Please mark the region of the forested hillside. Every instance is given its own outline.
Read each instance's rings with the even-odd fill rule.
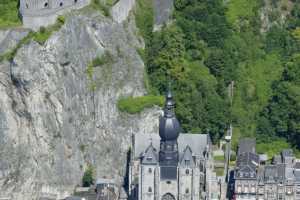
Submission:
[[[162,28],[160,32],[152,32],[151,22],[152,18],[150,6],[146,0],[138,0],[139,9],[143,8],[145,12],[137,11],[137,23],[145,39],[146,47],[142,54],[146,63],[149,82],[149,91],[153,94],[163,94],[166,90],[169,81],[176,95],[176,112],[185,131],[211,133],[214,143],[223,137],[231,120],[234,127],[234,143],[240,136],[249,136],[256,137],[258,142],[258,151],[265,151],[272,155],[282,148],[292,147],[300,150],[300,27],[300,1],[274,0],[232,0],[228,1],[218,0],[211,1],[203,0],[175,0],[175,9],[171,24]],[[231,107],[227,88],[231,81],[235,82],[233,103]]]

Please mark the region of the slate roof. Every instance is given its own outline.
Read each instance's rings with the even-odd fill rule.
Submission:
[[[158,157],[156,149],[153,146],[151,142],[150,144],[146,150],[143,156],[142,161],[143,164],[157,164],[158,160]]]
[[[183,166],[194,167],[195,165],[194,159],[192,155],[192,151],[190,147],[187,145],[180,160],[180,165]]]
[[[296,162],[295,166],[294,167],[294,172],[295,180],[298,182],[300,182],[300,162]]]
[[[282,153],[282,157],[294,157],[293,150],[291,149],[286,149],[282,150],[281,155]]]
[[[238,147],[238,155],[239,155],[243,153],[250,152],[255,154],[256,152],[256,140],[253,138],[243,138],[241,139],[240,139]]]
[[[180,134],[177,141],[178,141],[178,149],[179,153],[183,152],[188,144],[192,151],[194,156],[196,156],[203,157],[203,153],[206,149],[207,147],[212,148],[210,137],[208,134]],[[147,134],[143,133],[145,134],[135,134],[133,137],[133,154],[134,158],[140,158],[151,142],[152,142],[153,147],[158,150],[160,149],[160,139],[159,134]]]
[[[245,179],[243,178],[250,179],[255,179],[257,175],[256,172],[259,162],[259,156],[256,154],[249,152],[244,152],[246,153],[242,153],[238,156],[236,164],[236,172],[235,177]]]

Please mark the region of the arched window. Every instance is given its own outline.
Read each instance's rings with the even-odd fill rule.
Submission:
[[[150,193],[152,192],[152,188],[150,186],[148,189],[149,194]]]
[[[166,194],[162,196],[162,200],[175,200],[175,198],[172,194],[168,193],[166,193]]]
[[[185,171],[186,175],[189,175],[189,169],[185,169],[187,170]]]

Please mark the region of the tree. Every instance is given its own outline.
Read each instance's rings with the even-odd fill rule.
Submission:
[[[82,180],[82,183],[83,187],[89,187],[94,184],[94,170],[93,166],[89,164],[85,172],[84,173]]]

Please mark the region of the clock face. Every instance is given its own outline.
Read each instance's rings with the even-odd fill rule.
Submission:
[[[165,194],[162,198],[162,200],[175,200],[175,198],[172,194],[169,193]]]

